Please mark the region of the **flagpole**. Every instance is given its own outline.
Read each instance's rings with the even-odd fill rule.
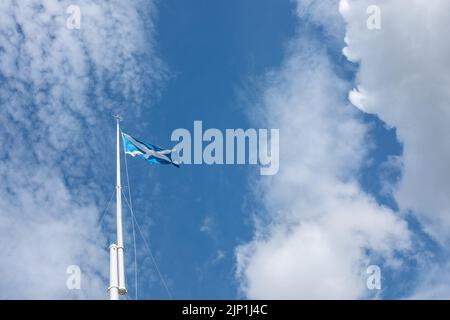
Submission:
[[[110,300],[119,300],[119,291],[117,267],[118,260],[117,259],[117,245],[115,244],[111,244],[109,248],[110,250],[110,284],[108,288],[108,290],[110,294]]]
[[[110,282],[109,291],[111,300],[118,300],[120,295],[125,295],[127,292],[125,285],[124,247],[123,239],[122,216],[121,178],[120,155],[120,117],[116,115],[116,138],[116,211],[117,233],[117,245],[113,243],[110,247]]]

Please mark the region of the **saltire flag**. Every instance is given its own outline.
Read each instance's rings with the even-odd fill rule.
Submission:
[[[125,153],[130,155],[134,157],[137,156],[142,158],[152,164],[171,164],[179,168],[179,162],[172,160],[172,149],[163,149],[157,146],[139,141],[139,140],[129,135],[122,132],[122,136],[124,147]]]

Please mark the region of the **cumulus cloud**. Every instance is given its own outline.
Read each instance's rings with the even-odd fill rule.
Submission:
[[[319,1],[299,1],[299,19],[307,25],[316,25],[315,33],[303,30],[292,43],[286,60],[280,69],[269,74],[263,86],[261,101],[258,110],[262,107],[265,113],[265,126],[280,128],[280,172],[275,176],[255,182],[266,213],[256,215],[254,240],[237,248],[237,274],[243,293],[250,298],[296,299],[331,298],[353,299],[373,296],[366,288],[366,267],[375,259],[382,262],[381,268],[397,268],[402,262],[396,259],[396,252],[409,250],[411,245],[410,236],[406,223],[395,215],[393,211],[380,205],[368,194],[363,191],[357,180],[358,174],[368,151],[366,127],[358,117],[357,110],[348,103],[346,97],[350,85],[336,74],[325,43],[314,37],[320,29],[331,39],[336,39],[341,33],[343,22],[338,13],[338,1],[329,1],[324,5],[318,5]]]
[[[99,211],[109,194],[103,194],[106,173],[104,164],[108,157],[97,147],[103,144],[105,150],[112,151],[112,129],[110,115],[112,111],[123,110],[124,102],[137,113],[146,91],[162,77],[160,62],[154,57],[151,35],[153,30],[152,17],[155,13],[152,1],[88,1],[28,0],[20,1],[6,0],[0,2],[0,140],[4,150],[0,155],[0,240],[4,245],[0,261],[0,284],[5,290],[0,291],[0,298],[102,298],[106,296],[107,254],[106,238],[98,225]],[[74,264],[80,266],[82,273],[81,290],[69,292],[66,287],[66,267]],[[66,28],[67,9],[72,4],[81,8],[81,30]],[[103,128],[110,128],[111,135],[107,136]]]
[[[450,201],[448,197],[450,189],[449,177],[450,143],[444,138],[448,132],[450,97],[449,59],[450,47],[444,39],[449,31],[450,7],[448,2],[436,0],[425,3],[420,1],[411,1],[406,5],[401,1],[341,1],[341,12],[347,23],[345,56],[350,60],[359,63],[360,67],[357,77],[357,87],[350,91],[349,96],[352,103],[363,111],[376,115],[390,127],[395,127],[398,139],[403,144],[403,153],[396,161],[402,173],[398,182],[388,187],[392,192],[401,210],[412,212],[418,219],[423,229],[435,240],[444,246],[449,242],[450,213],[449,209]],[[448,297],[448,263],[431,259],[425,255],[420,260],[424,267],[411,298],[432,299]],[[374,4],[379,7],[381,15],[381,29],[372,31],[365,28],[367,16],[365,11],[368,6]]]
[[[401,159],[402,176],[394,190],[394,196],[402,210],[411,210],[418,218],[424,228],[435,240],[445,243],[449,240],[450,216],[450,176],[449,172],[450,154],[450,140],[446,138],[449,132],[450,114],[450,46],[447,40],[450,29],[450,3],[444,0],[422,1],[413,1],[387,0],[385,1],[341,1],[341,12],[347,22],[345,55],[351,60],[360,63],[357,79],[357,87],[351,91],[349,97],[353,104],[365,112],[375,114],[390,127],[395,127],[399,141],[403,144],[403,153]],[[367,15],[366,8],[374,4],[379,6],[381,15],[381,30],[368,30],[366,26]]]

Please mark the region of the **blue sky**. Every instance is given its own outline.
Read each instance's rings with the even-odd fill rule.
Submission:
[[[222,2],[200,1],[194,5],[169,1],[160,4],[156,28],[159,53],[168,67],[170,75],[159,98],[149,110],[144,110],[141,118],[146,124],[139,132],[125,116],[123,130],[148,141],[169,146],[171,132],[177,128],[186,128],[192,132],[194,120],[202,120],[205,128],[247,128],[252,127],[238,94],[251,79],[263,75],[268,69],[278,67],[283,57],[285,44],[295,32],[294,4],[289,1],[260,1],[257,7],[253,1],[245,2],[236,1]],[[257,173],[259,169],[255,166],[224,166],[186,165],[179,170],[169,167],[150,167],[144,162],[131,158],[128,162],[133,192],[139,198],[135,205],[136,215],[144,222],[149,215],[153,223],[148,230],[148,234],[159,257],[158,262],[163,273],[172,283],[171,291],[175,298],[202,298],[223,299],[239,297],[238,287],[234,279],[235,267],[234,248],[252,237],[250,214],[254,207],[249,191],[247,175]],[[140,283],[140,298],[168,298],[164,288],[157,282],[150,286],[145,278]],[[200,229],[209,218],[211,222],[211,230],[207,232]],[[158,196],[153,196],[151,191],[158,187]],[[225,256],[215,262],[220,252]]]
[[[448,33],[443,0],[427,7],[428,16],[421,15],[425,5],[414,3],[406,13],[402,0],[373,1],[365,0],[246,0],[181,2],[172,0],[92,1],[25,0],[18,4],[10,0],[0,3],[0,106],[0,139],[6,150],[0,157],[0,240],[12,243],[0,260],[1,285],[12,289],[7,293],[0,292],[0,298],[107,298],[108,245],[115,241],[114,201],[106,206],[115,186],[115,125],[112,113],[123,115],[122,130],[142,141],[171,148],[171,132],[180,127],[193,132],[194,121],[201,120],[205,129],[263,128],[280,130],[280,170],[275,176],[261,176],[258,165],[208,165],[156,166],[136,158],[126,158],[130,183],[123,191],[131,191],[135,214],[173,299],[300,298],[389,299],[450,297],[448,251],[450,221],[448,211],[450,144],[440,137],[448,132],[448,47],[438,37]],[[138,299],[165,299],[169,297],[142,239],[137,233]],[[135,297],[131,215],[124,202],[124,214],[128,299]],[[78,264],[82,273],[82,290],[69,291],[66,287],[66,267]],[[370,290],[365,286],[369,264],[381,267],[382,290]],[[68,7],[75,4],[81,12],[80,29],[67,27]],[[366,22],[372,9],[381,13],[381,26],[373,31]],[[125,166],[121,180],[126,184]],[[396,26],[407,25],[409,32]]]
[[[168,68],[170,76],[165,84],[160,97],[149,110],[144,110],[141,118],[146,125],[136,131],[127,119],[123,124],[123,130],[149,141],[170,145],[170,133],[176,128],[186,128],[193,131],[193,120],[202,120],[205,128],[248,128],[252,126],[240,95],[251,95],[248,89],[253,86],[254,78],[263,77],[265,73],[280,66],[285,56],[288,43],[295,34],[310,33],[320,41],[327,41],[320,29],[297,23],[295,13],[295,4],[290,1],[259,1],[230,1],[224,2],[198,1],[195,6],[168,1],[160,5],[156,28],[159,53]],[[175,298],[200,299],[231,299],[243,297],[235,278],[236,267],[234,250],[237,246],[250,240],[253,234],[251,216],[258,206],[250,192],[248,177],[259,169],[251,166],[217,166],[197,165],[185,166],[178,170],[172,168],[148,167],[146,163],[132,159],[129,164],[133,194],[137,196],[136,209],[138,218],[143,221],[150,217],[152,224],[147,230],[164,276],[170,281],[170,290]],[[371,136],[374,146],[370,156],[374,159],[361,174],[361,183],[367,191],[379,197],[381,201],[392,204],[380,195],[379,166],[391,155],[398,155],[402,151],[392,130],[388,130],[376,117],[360,115],[373,129]],[[354,78],[354,67],[339,54],[342,43],[337,44],[331,43],[328,50],[337,70],[348,79]],[[146,277],[140,274],[139,297],[166,299],[167,294],[159,280],[150,286]],[[210,221],[210,231],[206,232],[201,229],[205,221]],[[145,263],[142,254],[139,264]],[[143,250],[143,243],[138,243],[139,248]]]

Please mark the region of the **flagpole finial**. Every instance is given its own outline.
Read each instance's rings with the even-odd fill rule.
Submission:
[[[113,117],[114,118],[119,122],[123,120],[120,114],[114,114],[112,115]]]

